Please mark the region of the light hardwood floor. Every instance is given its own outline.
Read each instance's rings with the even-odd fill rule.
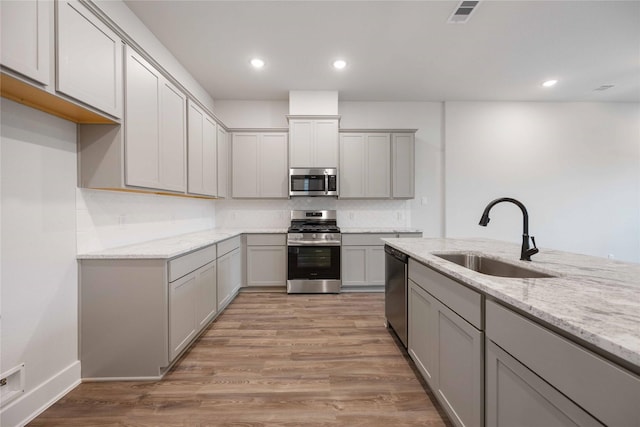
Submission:
[[[182,427],[221,426],[450,426],[441,409],[411,366],[407,355],[399,347],[397,341],[384,326],[384,294],[288,295],[281,293],[241,293],[162,380],[157,382],[129,382],[83,383],[33,421],[28,426],[178,426]]]

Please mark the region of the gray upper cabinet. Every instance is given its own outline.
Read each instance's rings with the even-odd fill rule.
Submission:
[[[290,138],[289,163],[290,167],[338,167],[338,118],[295,118],[289,117]]]
[[[125,131],[126,185],[131,186],[180,192],[185,192],[186,96],[174,86],[141,56],[132,49],[126,46],[126,104]]]
[[[60,0],[56,2],[57,22],[57,58],[56,89],[60,92],[117,118],[122,117],[122,42],[119,36],[93,15],[86,7],[76,0]]]
[[[227,198],[229,194],[229,165],[231,160],[229,154],[229,134],[221,125],[217,125],[217,172],[218,176],[217,181],[217,198]]]
[[[192,194],[196,194],[208,196],[216,196],[218,187],[217,158],[217,141],[218,135],[217,124],[212,117],[190,100],[188,104],[188,192]]]
[[[20,1],[0,1],[0,58],[2,65],[42,85],[51,85],[50,67],[51,59],[50,53],[51,27],[53,12],[53,2],[49,0],[24,0]]]
[[[287,140],[287,133],[281,132],[238,132],[232,134],[232,192],[233,198],[288,198]]]
[[[342,133],[340,137],[340,198],[391,198],[390,133]]]
[[[395,133],[391,134],[392,154],[392,197],[398,199],[411,199],[415,197],[415,135],[412,131],[411,133]]]

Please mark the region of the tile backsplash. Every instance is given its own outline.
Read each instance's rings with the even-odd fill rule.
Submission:
[[[215,202],[211,200],[163,196],[148,194],[93,190],[78,188],[76,195],[77,233],[77,248],[79,253],[84,253],[197,231],[215,227]]]
[[[331,198],[309,197],[302,197],[286,200],[226,200],[216,202],[215,222],[217,227],[224,228],[287,228],[290,222],[290,210],[313,210],[334,209],[338,211],[338,226],[343,227],[368,227],[375,228],[398,227],[409,227],[411,223],[409,202],[404,200],[339,200]]]
[[[162,196],[147,194],[105,191],[78,188],[76,195],[77,233],[77,249],[80,254],[213,228],[240,228],[244,229],[277,228],[285,229],[290,225],[290,210],[334,209],[338,211],[338,226],[346,228],[366,228],[409,227],[411,223],[409,202],[402,200],[339,200],[331,198],[306,197],[278,200],[210,200]]]

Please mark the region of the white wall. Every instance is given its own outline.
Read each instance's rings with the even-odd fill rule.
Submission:
[[[213,200],[176,197],[83,189],[77,189],[77,241],[78,253],[90,252],[192,232],[208,229],[215,227],[215,205]]]
[[[288,101],[247,101],[225,100],[215,100],[215,104],[216,108],[214,112],[219,119],[229,128],[288,128],[288,122],[286,118],[289,112],[289,105]]]
[[[515,205],[498,205],[491,212],[491,221],[486,229],[477,225],[485,205],[495,198],[506,196],[514,197],[526,205],[530,218],[530,234],[535,236],[539,246],[604,257],[612,254],[618,259],[640,263],[640,105],[632,103],[562,103],[452,102],[445,105],[446,165],[446,237],[478,236],[518,242],[522,233],[522,215]]]
[[[80,381],[80,368],[78,358],[78,328],[75,199],[76,175],[76,128],[74,124],[15,103],[3,98],[1,102],[1,143],[0,147],[1,167],[1,278],[0,373],[5,372],[24,362],[25,394],[2,408],[0,424],[8,427],[20,424],[54,401]]]

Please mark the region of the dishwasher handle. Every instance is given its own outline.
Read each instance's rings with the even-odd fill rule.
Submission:
[[[399,250],[387,245],[384,246],[385,253],[392,256],[396,259],[404,263],[408,263],[408,255],[405,254]]]

